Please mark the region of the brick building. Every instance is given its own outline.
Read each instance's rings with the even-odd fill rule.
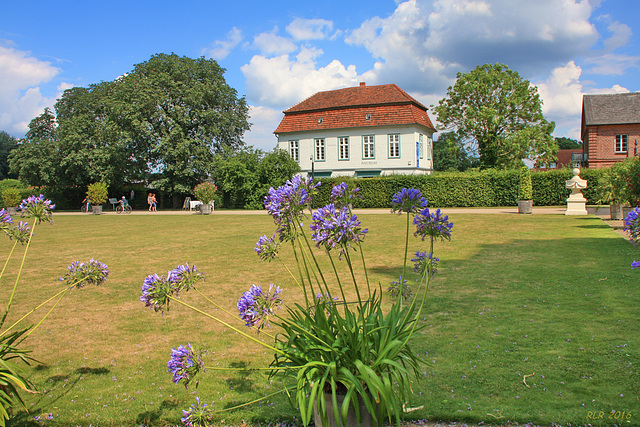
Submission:
[[[597,168],[606,167],[630,157],[636,156],[640,153],[638,145],[640,138],[640,93],[626,93],[622,94],[583,95],[581,136],[586,164],[589,168]]]

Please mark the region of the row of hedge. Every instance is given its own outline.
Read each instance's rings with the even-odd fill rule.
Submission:
[[[318,179],[322,182],[314,203],[318,206],[322,206],[330,202],[331,189],[337,183],[348,181],[359,187],[362,199],[354,201],[354,208],[388,208],[393,194],[404,187],[420,189],[430,206],[439,207],[477,207],[516,206],[517,201],[519,170],[500,171],[494,170],[477,172],[450,173],[439,173],[431,175],[398,175],[373,178],[350,179],[346,178],[326,178]],[[532,181],[534,206],[551,206],[564,205],[571,191],[566,188],[566,183],[573,175],[570,169],[539,171],[532,173]],[[598,183],[602,176],[602,170],[592,169],[584,169],[580,176],[588,181],[588,188],[582,191],[589,204],[597,204],[598,197],[597,192]]]
[[[398,175],[375,178],[352,179],[348,178],[320,178],[322,184],[314,202],[316,206],[322,206],[330,202],[330,195],[333,185],[347,180],[360,188],[362,199],[354,201],[354,208],[388,208],[393,194],[402,188],[418,188],[429,202],[430,207],[477,207],[516,206],[517,201],[519,170],[503,171],[489,170],[480,172],[448,173],[438,173],[430,175]],[[532,181],[534,206],[552,206],[565,205],[570,192],[564,183],[573,176],[569,168],[559,170],[532,172]],[[79,210],[81,202],[86,193],[86,188],[75,187],[71,188],[43,188],[38,190],[57,205],[57,209],[66,210]],[[598,183],[602,179],[604,170],[600,169],[584,169],[580,176],[588,181],[588,187],[582,191],[589,204],[598,204]],[[135,189],[135,200],[128,200],[134,204],[134,208],[143,209],[147,207],[146,200],[147,190],[142,186],[110,189],[110,197],[120,198],[124,194],[130,199],[130,191]],[[156,191],[161,208],[177,208],[182,203],[183,197],[171,197]],[[34,190],[21,188],[24,197],[30,195]],[[15,182],[7,182],[11,187]]]

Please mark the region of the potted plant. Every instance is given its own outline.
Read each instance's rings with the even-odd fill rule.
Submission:
[[[108,197],[108,188],[106,183],[101,182],[97,182],[89,185],[88,187],[86,195],[93,207],[93,214],[98,215],[102,213],[102,205],[107,201]]]
[[[532,208],[533,202],[531,172],[529,168],[525,166],[523,166],[520,171],[519,179],[518,196],[518,212],[522,214],[532,214]]]
[[[197,185],[194,189],[194,194],[197,200],[199,200],[203,203],[200,207],[200,212],[203,214],[210,214],[213,208],[213,203],[217,188],[213,183],[205,181]]]
[[[623,211],[623,207],[630,197],[629,184],[629,171],[632,159],[614,164],[606,170],[598,184],[599,203],[609,203],[610,215],[611,220],[622,220],[624,216]]]
[[[3,203],[10,215],[15,215],[17,212],[17,207],[21,201],[21,192],[18,188],[12,187],[3,189],[1,195]]]
[[[262,261],[277,260],[283,264],[283,274],[293,291],[300,291],[297,301],[285,306],[285,296],[289,291],[272,284],[267,289],[255,284],[238,299],[236,315],[224,309],[215,301],[207,300],[221,311],[213,315],[181,299],[187,291],[200,293],[199,284],[205,276],[193,266],[181,265],[162,276],[151,274],[143,281],[140,300],[155,312],[168,310],[171,303],[196,311],[234,331],[238,336],[262,346],[275,356],[270,366],[272,376],[284,376],[284,387],[265,397],[286,392],[300,412],[302,422],[305,426],[315,419],[316,426],[381,424],[386,420],[399,424],[403,405],[408,401],[412,379],[421,377],[420,358],[410,347],[411,337],[421,329],[419,322],[426,308],[427,291],[438,261],[433,255],[436,241],[450,240],[453,224],[438,210],[430,210],[420,190],[404,188],[394,195],[391,204],[394,213],[406,214],[406,231],[403,262],[398,262],[400,277],[391,283],[388,300],[383,299],[382,285],[369,282],[363,253],[363,242],[367,232],[349,206],[358,189],[349,192],[347,184],[334,187],[331,193],[331,203],[308,214],[318,186],[312,179],[296,176],[278,189],[271,188],[265,199],[265,209],[273,218],[276,230],[272,237],[260,236],[254,250]],[[187,343],[173,349],[167,366],[175,384],[183,381],[186,386],[205,370],[206,354]],[[183,422],[188,425],[212,425],[213,410],[198,400],[184,412]],[[416,285],[413,291],[407,284],[407,250],[411,233],[421,240],[426,252],[415,252],[413,271]],[[289,244],[295,255],[278,256],[281,246]],[[318,262],[318,251],[331,261],[331,267]],[[277,325],[277,332],[269,332],[269,322]],[[363,268],[364,275],[353,270]],[[288,268],[288,262],[298,267]],[[410,231],[411,222],[416,230]]]

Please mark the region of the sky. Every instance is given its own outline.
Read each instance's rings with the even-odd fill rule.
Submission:
[[[457,73],[465,73],[484,63],[503,63],[539,88],[545,117],[556,122],[554,135],[579,139],[582,96],[586,94],[633,92],[640,91],[640,0],[371,0],[364,2],[325,0],[320,1],[278,0],[183,0],[83,1],[0,0],[0,129],[18,138],[23,137],[31,120],[53,105],[65,89],[113,80],[159,53],[216,60],[225,70],[225,80],[249,103],[252,129],[244,135],[245,143],[267,151],[276,147],[275,130],[285,110],[317,92],[359,85],[396,84],[425,106],[437,105],[455,81]]]

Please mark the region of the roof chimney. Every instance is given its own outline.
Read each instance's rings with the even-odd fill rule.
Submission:
[[[361,87],[365,87],[366,85],[366,83],[364,82],[360,82],[359,86]]]

